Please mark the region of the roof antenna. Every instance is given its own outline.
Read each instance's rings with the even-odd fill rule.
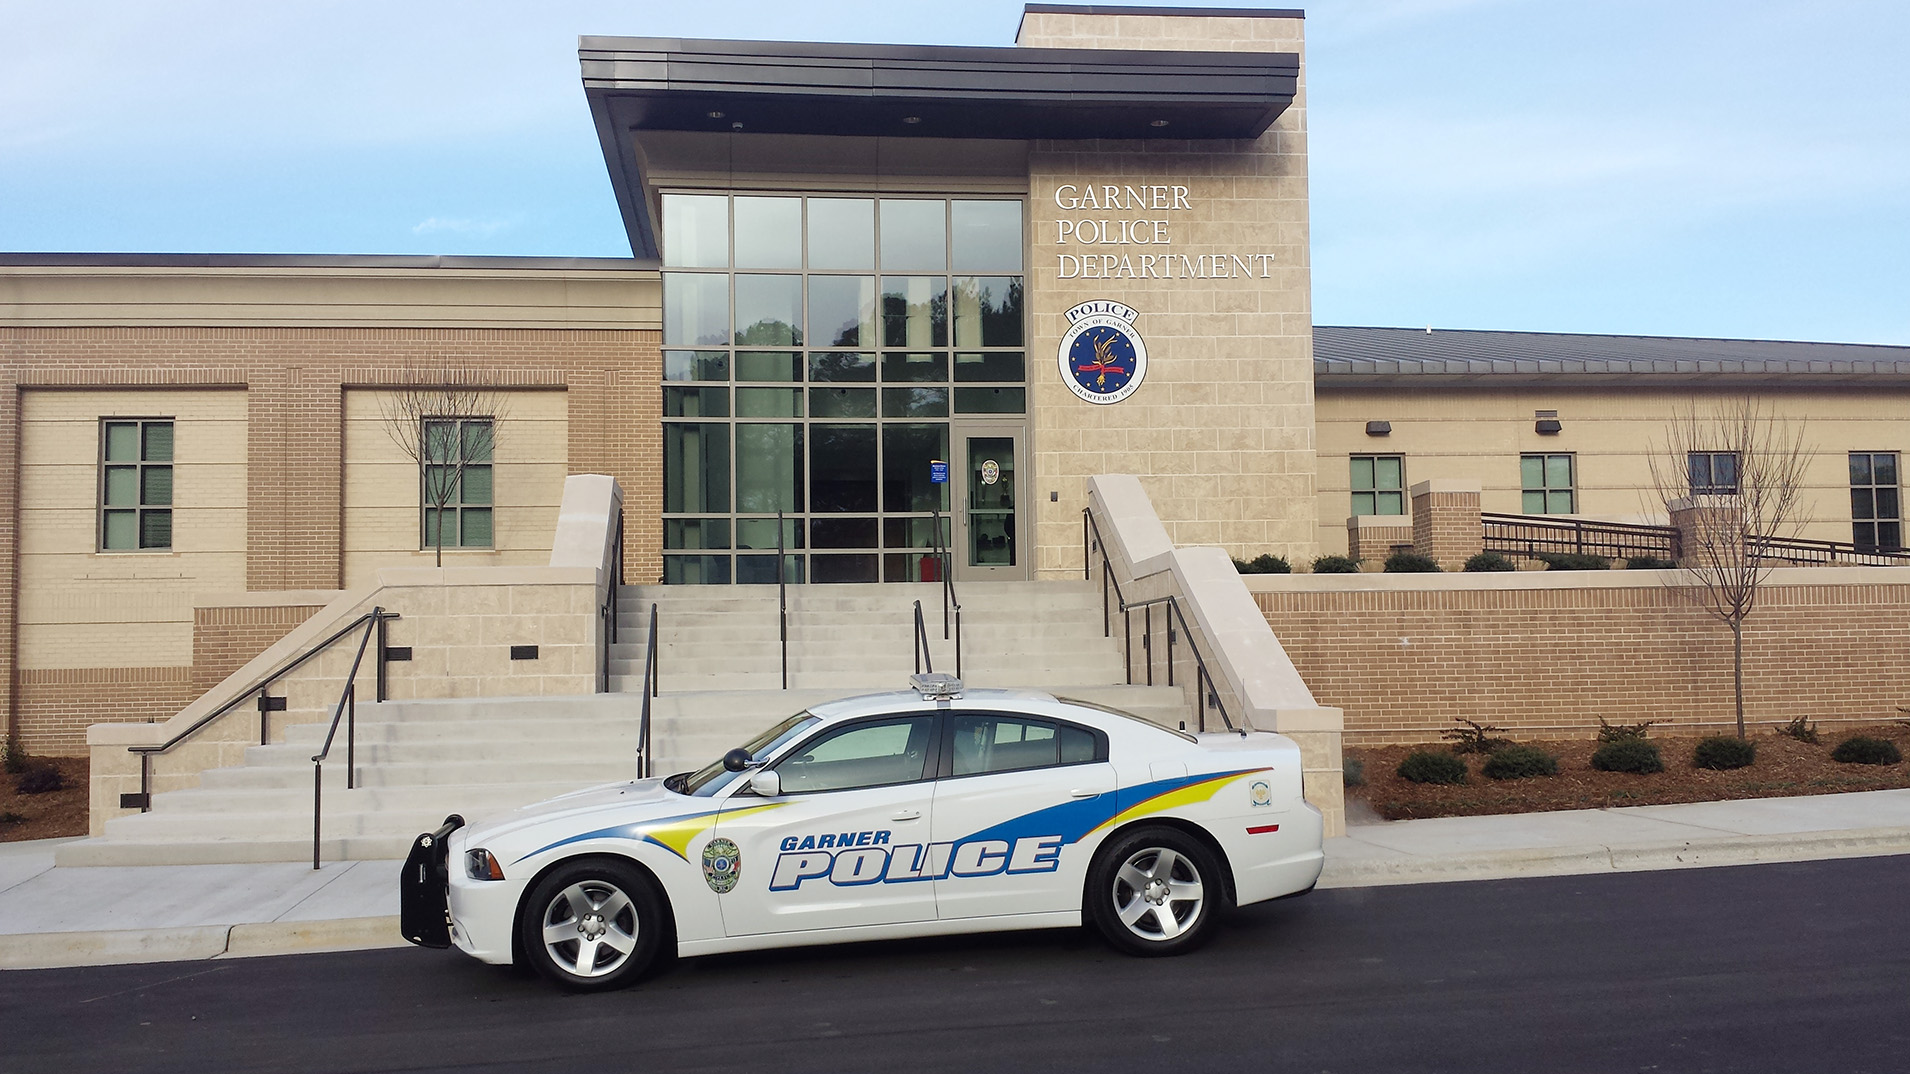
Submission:
[[[1432,329],[1430,325],[1426,325],[1425,330],[1426,334],[1432,334]]]

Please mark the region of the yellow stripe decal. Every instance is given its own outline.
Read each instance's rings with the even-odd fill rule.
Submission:
[[[1089,834],[1118,826],[1137,818],[1192,804],[1211,800],[1230,781],[1270,770],[1265,768],[1244,772],[1222,773],[1149,798],[1122,811],[1095,828]]]
[[[654,828],[644,829],[644,837],[663,846],[684,859],[688,858],[687,848],[694,839],[718,823],[719,819],[732,819],[780,807],[783,803],[773,803],[693,817],[682,818]]]

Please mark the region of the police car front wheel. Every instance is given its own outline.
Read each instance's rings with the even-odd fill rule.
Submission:
[[[1196,840],[1170,827],[1141,828],[1112,840],[1102,848],[1089,875],[1086,914],[1113,946],[1130,954],[1153,956],[1181,954],[1204,942],[1211,930],[1222,880],[1213,854]]]
[[[539,880],[524,903],[520,921],[522,948],[537,970],[563,987],[579,991],[596,991],[619,987],[634,981],[655,960],[666,930],[663,901],[649,877],[632,865],[596,858],[563,865]]]

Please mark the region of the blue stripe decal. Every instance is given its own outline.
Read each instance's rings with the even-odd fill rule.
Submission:
[[[1254,769],[1209,773],[1153,781],[1090,798],[1074,800],[1019,816],[964,837],[957,842],[986,839],[1004,840],[1012,843],[1022,837],[1060,835],[1064,845],[1078,842],[1088,834],[1123,812],[1153,799],[1190,785],[1219,778],[1246,774]]]
[[[612,838],[633,840],[650,843],[663,849],[675,856],[683,857],[673,849],[646,834],[649,829],[685,820],[697,819],[715,814],[719,810],[707,810],[700,812],[653,819],[600,829],[559,840],[522,856],[512,863],[514,865],[544,852],[569,844],[601,838]]]

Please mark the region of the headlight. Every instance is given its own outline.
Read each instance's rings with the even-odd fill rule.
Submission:
[[[475,880],[503,880],[504,875],[498,862],[487,850],[479,848],[467,851],[465,858],[465,870],[468,877]]]

